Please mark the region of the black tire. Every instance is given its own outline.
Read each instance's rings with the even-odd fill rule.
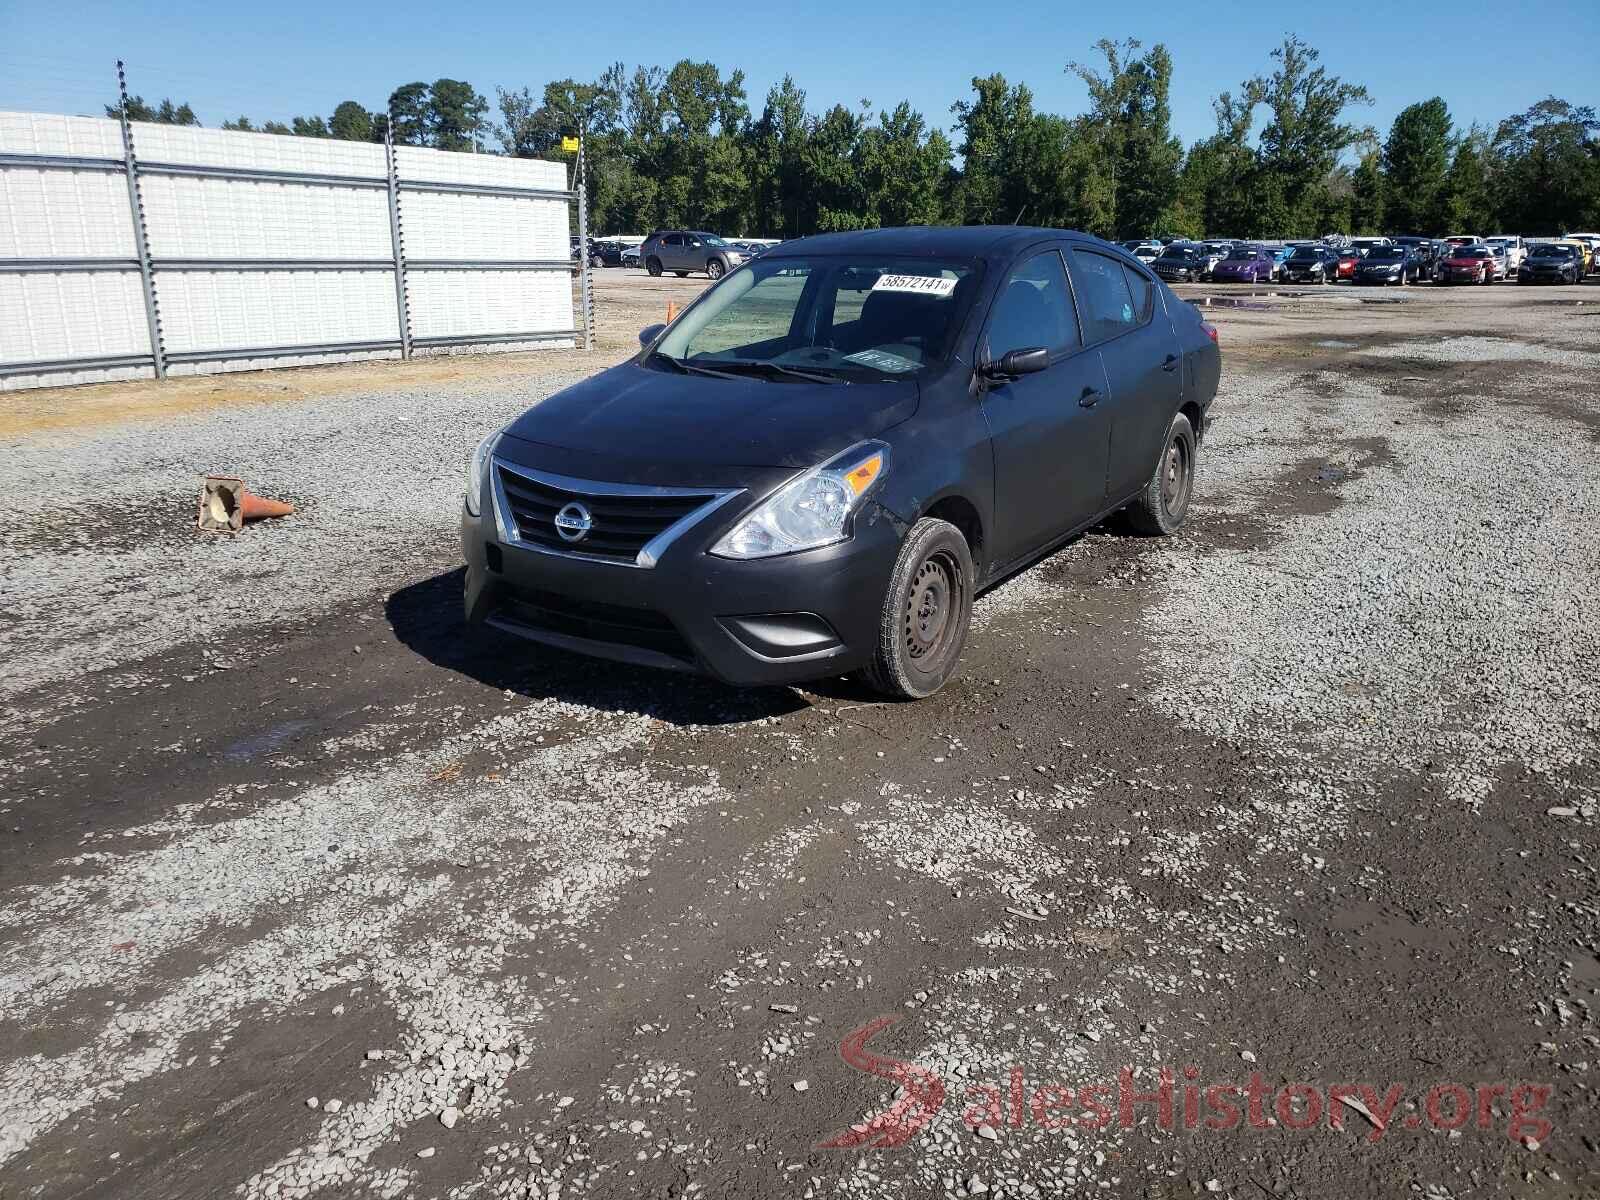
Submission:
[[[708,261],[706,269],[709,278],[713,280],[721,279],[726,269],[724,263],[719,259],[713,258]]]
[[[1194,431],[1187,417],[1180,412],[1174,416],[1155,469],[1145,489],[1126,509],[1128,521],[1137,532],[1152,536],[1169,536],[1177,532],[1185,520],[1191,499],[1196,466],[1197,443]]]
[[[682,278],[686,278],[689,273],[688,271],[675,271],[674,273],[677,277]]]
[[[921,699],[933,694],[953,676],[967,637],[974,594],[974,570],[969,546],[959,529],[947,522],[926,517],[915,523],[903,542],[888,583],[880,619],[879,643],[871,663],[861,671],[864,679],[876,692],[893,699]]]
[[[663,270],[661,262],[657,257],[651,256],[647,262],[647,269],[649,274],[654,277],[662,276]]]

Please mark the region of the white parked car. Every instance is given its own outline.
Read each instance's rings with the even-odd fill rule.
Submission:
[[[1485,239],[1489,246],[1503,248],[1508,275],[1514,275],[1527,255],[1527,247],[1519,235],[1495,235]]]

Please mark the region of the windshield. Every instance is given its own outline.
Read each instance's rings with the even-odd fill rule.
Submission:
[[[1294,250],[1290,257],[1293,261],[1313,261],[1320,258],[1320,252],[1312,248],[1306,247],[1302,247]]]
[[[663,369],[756,375],[777,381],[831,378],[846,381],[912,377],[947,357],[965,306],[980,274],[976,265],[968,262],[870,257],[765,258],[756,258],[729,276],[671,328],[645,362],[658,361]]]
[[[1160,259],[1187,259],[1195,254],[1194,248],[1186,246],[1168,246],[1160,255]]]
[[[1260,251],[1254,247],[1237,247],[1229,252],[1228,256],[1229,260],[1253,260],[1259,257]]]
[[[1404,249],[1400,247],[1378,246],[1370,250],[1366,257],[1366,261],[1401,261],[1404,257]]]
[[[1531,257],[1548,257],[1563,258],[1570,257],[1574,252],[1572,247],[1550,244],[1542,244],[1534,248],[1531,253]]]
[[[1488,247],[1480,245],[1458,247],[1452,256],[1458,259],[1490,258],[1491,253]]]

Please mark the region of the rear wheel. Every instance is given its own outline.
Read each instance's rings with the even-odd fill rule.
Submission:
[[[653,256],[648,260],[647,267],[648,272],[651,276],[658,277],[664,272],[659,258]]]
[[[1136,530],[1147,535],[1167,536],[1175,533],[1184,522],[1192,493],[1196,461],[1197,442],[1194,431],[1187,417],[1180,412],[1174,416],[1156,470],[1142,493],[1127,509],[1128,520]]]
[[[904,541],[889,580],[881,614],[878,648],[862,675],[873,689],[895,699],[920,699],[935,693],[954,673],[968,633],[974,592],[974,572],[969,545],[954,524],[926,517],[915,524]]]

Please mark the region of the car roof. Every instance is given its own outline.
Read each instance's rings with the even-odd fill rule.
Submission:
[[[910,226],[821,234],[788,241],[769,253],[768,257],[786,257],[812,254],[877,253],[910,257],[939,257],[972,258],[1003,256],[1044,238],[1069,238],[1128,255],[1122,248],[1077,231],[1008,225],[1004,226]]]

